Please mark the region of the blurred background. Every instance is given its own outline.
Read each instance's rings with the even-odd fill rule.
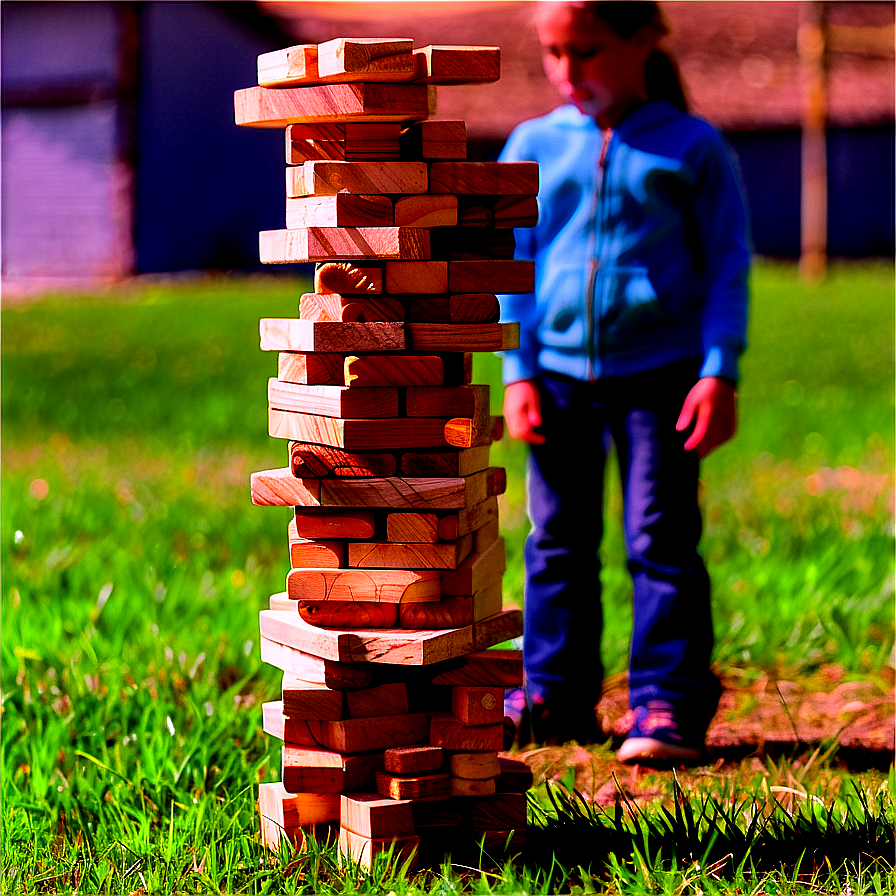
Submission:
[[[439,88],[438,117],[467,119],[471,159],[494,158],[515,124],[553,108],[559,100],[543,77],[530,2],[481,2],[2,2],[2,275],[7,294],[48,286],[107,281],[156,272],[258,269],[256,231],[283,227],[281,140],[275,133],[238,128],[233,124],[232,91],[254,83],[257,54],[295,43],[316,43],[338,36],[412,37],[416,44],[501,45],[503,78],[495,85]],[[759,255],[793,259],[802,255],[805,275],[820,277],[826,257],[891,257],[894,250],[894,4],[889,2],[669,2],[663,5],[670,28],[668,44],[678,58],[696,112],[723,130],[740,160],[752,215],[755,246]]]

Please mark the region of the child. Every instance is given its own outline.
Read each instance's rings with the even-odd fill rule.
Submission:
[[[618,754],[619,761],[661,764],[695,762],[702,757],[706,728],[716,710],[721,688],[709,669],[713,640],[708,576],[698,550],[702,523],[698,500],[698,460],[734,435],[738,358],[745,347],[748,259],[745,204],[721,139],[710,125],[688,114],[676,67],[657,46],[666,29],[656,2],[540,2],[536,20],[547,77],[568,103],[540,118],[523,123],[511,135],[501,156],[504,161],[533,160],[540,164],[539,221],[535,228],[516,230],[517,256],[535,260],[536,292],[502,297],[502,317],[521,322],[520,348],[504,356],[504,413],[509,434],[529,443],[528,506],[532,529],[525,546],[526,571],[524,665],[533,736],[537,742],[592,741],[597,735],[594,709],[601,692],[600,640],[602,619],[599,578],[603,475],[611,440],[615,444],[621,472],[627,557],[634,590],[634,618],[629,671],[632,727]]]

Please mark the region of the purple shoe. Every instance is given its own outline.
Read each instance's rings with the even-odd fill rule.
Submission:
[[[634,711],[634,721],[629,734],[617,753],[618,761],[629,764],[660,765],[667,767],[671,765],[698,763],[706,754],[702,740],[688,739],[683,735],[673,706],[665,701],[651,701],[645,706],[636,707]]]

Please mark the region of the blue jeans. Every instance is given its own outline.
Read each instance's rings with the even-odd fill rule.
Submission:
[[[524,665],[536,736],[576,735],[592,722],[601,691],[602,668],[599,654],[602,620],[599,549],[602,535],[604,469],[611,444],[615,444],[621,471],[627,565],[633,584],[634,613],[629,668],[630,705],[633,709],[655,699],[666,701],[692,720],[693,736],[701,738],[718,702],[718,682],[709,670],[713,640],[709,579],[698,548],[703,525],[698,500],[699,458],[682,447],[686,436],[674,429],[686,395],[698,378],[699,363],[687,361],[629,377],[586,382],[546,373],[539,381],[546,444],[531,447],[528,471],[528,506],[532,529],[525,544]],[[550,730],[538,731],[538,706],[550,707]]]

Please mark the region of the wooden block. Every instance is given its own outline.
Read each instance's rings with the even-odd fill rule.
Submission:
[[[444,762],[444,752],[441,747],[425,746],[415,746],[413,747],[396,747],[385,751],[384,758],[384,768],[387,773],[398,775],[418,775],[428,772],[434,772],[440,770]]]
[[[469,752],[465,753],[455,753],[450,755],[450,772],[453,777],[470,780],[485,780],[495,778],[501,774],[501,767],[497,753],[487,752]]]
[[[349,567],[404,569],[456,569],[472,550],[472,534],[453,542],[446,542],[435,544],[410,543],[398,544],[387,542],[348,542],[348,563]]]
[[[518,322],[468,323],[459,324],[447,323],[424,323],[408,322],[405,326],[407,346],[414,351],[455,351],[460,352],[501,351],[517,348],[519,344],[519,326]]]
[[[339,691],[330,689],[320,684],[312,684],[302,681],[293,673],[285,671],[282,682],[282,710],[285,716],[292,718],[322,720],[326,719],[335,720],[342,718],[343,712],[343,694]]]
[[[503,589],[501,581],[498,581],[477,591],[472,597],[473,609],[473,622],[478,623],[496,616],[501,612],[503,603]],[[442,598],[446,601],[451,598]],[[459,597],[455,599],[466,599]]]
[[[437,161],[429,164],[429,193],[512,195],[520,194],[535,195],[538,191],[538,162],[499,162]]]
[[[471,807],[470,822],[473,828],[479,830],[523,830],[526,826],[526,795],[522,793],[502,793],[474,802]]]
[[[391,295],[404,294],[441,294],[449,291],[449,261],[386,261],[384,267],[386,292]],[[467,289],[452,289],[453,292],[475,292],[478,287]],[[467,271],[466,279],[469,283],[473,276]],[[460,264],[470,264],[470,262],[456,262]]]
[[[343,358],[342,354],[326,353],[314,353],[280,352],[278,356],[278,379],[285,382],[307,385],[330,385],[339,386],[344,385]]]
[[[405,129],[399,122],[347,122],[345,123],[303,123],[291,125],[285,130],[289,137],[301,140],[309,140],[321,142],[337,142],[342,143],[380,141],[390,141],[398,138]]]
[[[447,85],[452,84],[462,84],[485,83],[496,81],[500,78],[500,47],[454,46],[428,46],[413,50],[416,67],[416,80],[426,83]]]
[[[312,44],[292,46],[262,54],[257,57],[257,74],[259,86],[266,87],[281,86],[304,81],[313,81],[317,79],[317,44]]]
[[[487,498],[482,502],[455,513],[441,517],[439,523],[439,535],[441,540],[453,540],[479,528],[498,518],[498,506],[496,498]]]
[[[315,86],[268,89],[264,87],[251,87],[235,91],[234,98],[235,121],[237,125],[253,127],[284,128],[291,123],[308,122],[345,122],[354,120],[375,121],[405,121],[426,119],[430,113],[431,97],[426,84],[337,83]]]
[[[331,721],[322,723],[322,740],[329,748],[341,753],[354,753],[388,749],[392,747],[426,743],[428,717],[426,713],[406,713],[392,715],[350,719],[335,722]]]
[[[534,778],[532,770],[525,762],[500,755],[498,758],[500,773],[496,783],[497,792],[523,793],[533,786]]]
[[[326,794],[357,790],[368,790],[375,787],[376,780],[375,775],[383,769],[383,757],[379,752],[347,756],[331,751],[284,744],[281,750],[281,772],[284,789],[292,793],[304,792]]]
[[[523,260],[460,260],[448,262],[448,286],[442,292],[464,293],[469,292],[526,293],[534,291],[534,262]],[[428,264],[436,264],[439,262],[428,262]]]
[[[422,141],[416,153],[406,149],[400,157],[407,160],[418,159],[429,161],[462,160],[467,158],[467,142],[448,142]]]
[[[450,295],[415,298],[406,304],[406,320],[415,323],[491,323],[499,321],[500,307],[497,297],[492,294],[467,294]]]
[[[359,123],[319,125],[301,124],[290,125],[285,130],[286,165],[298,165],[306,161],[327,159],[337,161],[397,161],[401,158],[400,124],[395,122],[373,123]]]
[[[506,568],[504,538],[499,538],[482,553],[472,554],[455,570],[448,570],[442,573],[441,593],[445,595],[466,594],[474,594],[495,582],[500,580]]]
[[[374,667],[368,664],[335,662],[280,645],[284,651],[289,651],[290,667],[287,671],[298,681],[321,684],[332,690],[346,691],[368,689],[374,686]]]
[[[276,594],[270,595],[268,608],[277,611],[287,611],[292,612],[297,610],[296,602],[289,599],[285,592],[281,592]],[[280,665],[278,662],[274,662],[273,665]]]
[[[485,385],[464,385],[451,387],[409,387],[405,395],[405,414],[410,417],[425,416],[468,416],[472,417],[488,411],[490,404],[489,387]]]
[[[384,796],[394,799],[403,799],[412,800],[445,797],[449,796],[450,780],[448,773],[437,773],[429,775],[407,776],[392,775],[386,772],[376,773],[377,791]]]
[[[427,418],[341,419],[269,408],[269,434],[274,437],[304,442],[309,442],[357,451],[403,450],[429,448],[470,447],[490,443],[490,431],[486,432],[472,418]]]
[[[413,630],[437,630],[472,626],[474,621],[473,614],[474,598],[465,596],[445,597],[436,602],[408,604],[399,605],[399,623],[402,628]]]
[[[383,273],[381,267],[357,266],[349,262],[327,262],[316,265],[314,287],[314,291],[319,294],[334,293],[342,295],[369,295],[382,293]]]
[[[297,848],[301,848],[304,840],[303,830],[309,830],[316,824],[339,819],[339,794],[288,793],[280,782],[259,784],[259,812],[262,824],[262,839],[265,846],[274,851],[278,851],[283,841],[287,841]],[[334,818],[334,803],[336,814]]]
[[[321,723],[315,720],[294,719],[283,716],[283,701],[273,701],[262,704],[263,728],[266,733],[279,739],[297,746],[320,747],[319,728]]]
[[[406,452],[401,455],[400,464],[402,475],[410,477],[454,477],[471,475],[488,467],[489,451],[488,445],[456,451],[428,452]]]
[[[297,509],[295,515],[296,533],[298,537],[313,539],[347,538],[360,539],[373,537],[375,530],[375,517],[372,510],[364,509],[334,509],[321,513],[301,511]]]
[[[315,567],[336,568],[345,567],[345,547],[343,541],[329,540],[316,540],[301,538],[296,535],[296,526],[294,518],[288,525],[288,540],[290,563],[292,568]]]
[[[466,228],[491,228],[495,227],[494,216],[494,205],[497,197],[483,196],[458,196],[458,226]]]
[[[303,295],[300,301],[300,318],[307,320],[354,322],[401,321],[405,320],[405,308],[399,300],[380,296],[361,297],[355,296],[344,296],[337,294],[316,294],[312,293]]]
[[[271,377],[268,382],[268,406],[284,410],[334,417],[354,417],[361,418],[398,416],[398,389],[379,388],[373,389],[353,389],[343,386],[320,386],[285,383]]]
[[[488,687],[464,685],[452,687],[451,702],[451,713],[464,724],[472,726],[502,723],[504,716],[503,700],[504,694],[504,689],[500,687]]]
[[[430,745],[441,746],[448,750],[465,752],[472,751],[481,751],[496,752],[503,749],[503,723],[472,726],[465,725],[450,713],[437,713],[432,715],[430,722]]]
[[[361,718],[396,715],[408,712],[408,703],[407,688],[405,682],[387,682],[370,688],[346,692],[344,696],[344,712],[348,718]]]
[[[347,356],[344,360],[341,382],[355,387],[438,385],[444,382],[445,374],[443,359],[436,355],[385,355]]]
[[[445,669],[441,669],[431,679],[433,684],[444,685],[500,686],[506,689],[520,686],[522,682],[522,651],[513,649],[495,649],[471,653],[461,660],[447,665]]]
[[[494,778],[482,780],[474,779],[466,779],[455,777],[450,778],[450,796],[455,797],[480,797],[492,795],[496,792],[496,783]]]
[[[537,223],[539,214],[537,197],[525,195],[515,196],[507,196],[497,197],[493,210],[493,221],[496,228],[532,227]]]
[[[463,628],[438,631],[411,631],[402,629],[341,632],[315,627],[302,620],[298,613],[264,610],[260,614],[260,630],[263,639],[323,658],[345,663],[377,663],[398,665],[421,666],[448,660],[498,644],[520,635],[522,631],[522,614],[518,609],[508,608],[490,619]]]
[[[251,495],[252,503],[261,506],[319,506],[319,487],[318,480],[305,480],[294,477],[288,467],[279,469],[255,472],[251,476]]]
[[[287,575],[287,593],[291,599],[303,601],[367,601],[389,603],[421,601],[438,601],[440,573],[430,570],[400,570],[320,569],[306,568],[302,569],[291,569]]]
[[[428,180],[427,164],[423,162],[343,162],[323,160],[306,162],[300,166],[286,168],[286,194],[289,198],[343,193],[363,195],[401,194],[422,194],[427,192]]]
[[[353,76],[365,76],[365,80],[377,79],[403,81],[416,74],[412,39],[338,38],[318,44],[318,72],[321,77],[336,76],[341,81],[348,81]]]
[[[398,605],[394,603],[358,600],[309,600],[299,599],[297,603],[297,610],[302,619],[312,625],[321,627],[347,629],[390,629],[396,626],[398,618]]]
[[[272,230],[259,232],[259,257],[262,264],[301,263],[321,261],[329,259],[428,259],[430,255],[429,230],[420,228],[378,227],[302,227],[298,229]]]
[[[491,520],[473,532],[473,551],[476,553],[482,553],[500,536],[500,529],[499,520],[496,518]]]
[[[260,320],[261,349],[267,351],[290,352],[314,352],[399,351],[404,348],[404,324],[391,322],[359,323],[352,322],[308,321],[290,318],[269,318]]]
[[[408,837],[414,835],[414,822],[410,802],[405,800],[395,800],[384,798],[379,793],[352,793],[342,795],[340,803],[340,825],[351,832],[364,837],[376,839],[391,837]]]
[[[336,448],[299,442],[291,442],[289,447],[290,455],[290,468],[293,475],[302,478],[332,476],[348,478],[365,477],[387,477],[395,474],[397,463],[394,455],[385,453],[367,453],[349,452]]]
[[[426,194],[397,197],[395,201],[393,215],[394,225],[400,227],[417,227],[432,228],[453,227],[457,226],[457,197],[453,195],[433,195]]]
[[[386,853],[390,855],[389,863],[410,871],[415,867],[419,848],[419,839],[416,835],[402,838],[389,837],[378,839],[363,837],[341,826],[339,836],[339,851],[341,856],[354,862],[360,867],[369,870],[373,869],[376,856]]]
[[[290,230],[301,228],[390,227],[394,227],[393,203],[387,196],[368,196],[344,193],[333,195],[287,198],[286,203],[286,227]]]
[[[417,543],[432,544],[438,542],[438,516],[434,513],[407,511],[386,514],[386,533],[388,541],[399,544],[408,543]]]
[[[463,508],[473,506],[493,495],[497,487],[506,482],[506,474],[502,468],[489,468],[465,477],[443,478],[406,478],[396,477],[363,479],[356,482],[337,479],[322,480],[319,495],[322,506],[336,506],[355,505],[367,507],[383,507],[407,509],[444,509]]]

